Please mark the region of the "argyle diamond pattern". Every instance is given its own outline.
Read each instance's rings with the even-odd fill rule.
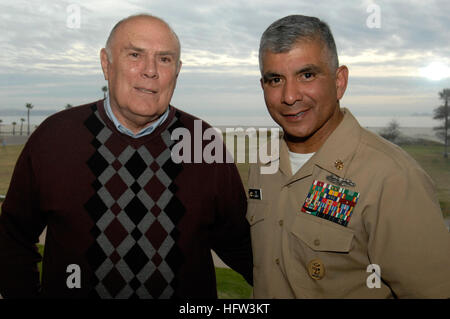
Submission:
[[[170,298],[174,296],[176,285],[175,274],[183,257],[176,243],[179,233],[176,226],[184,213],[184,207],[175,195],[177,187],[172,183],[183,167],[172,162],[170,155],[170,148],[174,142],[170,138],[170,130],[180,126],[176,115],[168,129],[160,135],[164,146],[150,151],[144,145],[136,149],[125,143],[121,150],[117,148],[118,143],[113,143],[114,134],[102,121],[97,109],[93,106],[93,113],[84,123],[93,136],[92,144],[97,150],[86,163],[97,179],[91,184],[96,194],[86,202],[85,208],[95,224],[90,233],[95,237],[95,242],[88,250],[86,255],[94,273],[92,280],[94,287],[93,297],[106,298]],[[110,151],[109,145],[115,145],[114,151]]]

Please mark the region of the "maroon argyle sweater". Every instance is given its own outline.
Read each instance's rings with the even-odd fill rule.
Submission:
[[[171,150],[178,141],[171,140],[171,133],[178,127],[187,128],[194,139],[194,117],[173,107],[164,123],[148,136],[135,139],[118,132],[105,113],[102,101],[62,111],[50,117],[32,134],[19,159],[0,215],[0,294],[6,297],[109,298],[217,298],[214,267],[210,249],[214,249],[224,261],[251,282],[252,274],[252,257],[248,223],[245,219],[246,199],[240,177],[234,164],[220,163],[175,163],[171,157]],[[43,267],[42,286],[35,265],[41,258],[34,247],[45,225],[47,229]],[[78,265],[81,288],[66,283],[73,281],[74,269],[68,265]],[[202,121],[202,131],[210,126]],[[210,142],[203,142],[203,147]]]

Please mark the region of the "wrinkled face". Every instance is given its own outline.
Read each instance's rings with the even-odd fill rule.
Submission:
[[[176,85],[177,77],[181,67],[179,60],[179,47],[175,37],[164,23],[158,20],[145,17],[140,17],[126,21],[118,27],[113,37],[111,45],[111,61],[109,61],[106,50],[102,48],[101,55],[101,62],[105,78],[108,82],[111,108],[120,122],[130,129],[135,131],[153,121],[165,112],[168,107]]]
[[[330,69],[327,52],[320,41],[308,41],[295,45],[290,51],[283,53],[273,53],[267,50],[263,56],[262,78],[261,83],[267,108],[272,118],[282,127],[286,134],[296,138],[307,139],[318,135],[327,136],[339,123],[341,118],[338,101],[344,94],[347,82],[348,70],[344,65],[334,71]]]

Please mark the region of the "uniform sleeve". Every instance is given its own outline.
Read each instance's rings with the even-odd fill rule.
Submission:
[[[432,181],[421,168],[410,168],[399,173],[388,177],[383,184],[377,208],[370,214],[369,220],[366,224],[370,231],[369,236],[369,257],[372,263],[380,266],[382,280],[388,284],[398,298],[450,298],[450,235],[445,226],[439,204],[436,198]]]
[[[250,227],[245,217],[246,213],[247,202],[245,192],[238,172],[235,164],[222,164],[220,169],[216,170],[217,178],[221,182],[217,184],[219,188],[216,200],[216,220],[214,224],[213,239],[213,244],[212,248],[223,261],[234,270],[241,274],[249,284],[253,285],[253,263],[250,233]]]
[[[35,186],[35,180],[32,167],[31,153],[27,143],[20,156],[16,165],[7,195],[2,207],[2,211],[0,217],[0,294],[5,298],[30,298],[37,297],[40,289],[39,275],[37,264],[41,259],[36,246],[40,235],[45,226],[45,222],[38,210],[39,205],[37,200],[38,192]]]

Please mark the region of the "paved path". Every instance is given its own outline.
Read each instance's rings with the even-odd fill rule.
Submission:
[[[211,251],[212,254],[215,267],[220,268],[231,268],[226,264],[216,255],[214,251]]]
[[[24,136],[16,135],[14,136],[0,136],[0,140],[4,140],[4,144],[7,145],[21,145],[25,144],[28,138],[28,136]],[[0,143],[0,147],[2,144],[3,143]]]
[[[39,238],[39,244],[44,245],[45,243],[45,238],[47,230],[47,227],[45,227],[44,231],[42,233]]]

